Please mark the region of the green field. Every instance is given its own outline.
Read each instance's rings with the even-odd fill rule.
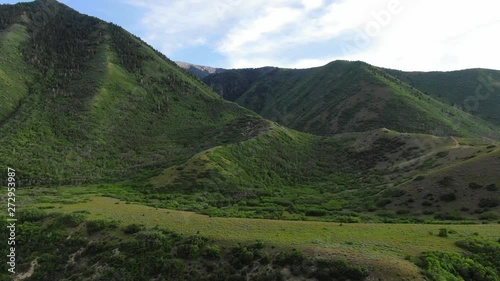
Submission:
[[[249,243],[259,240],[280,248],[296,248],[313,255],[341,257],[369,268],[372,276],[415,279],[420,275],[420,270],[414,263],[423,252],[433,251],[462,252],[454,243],[470,238],[479,238],[483,240],[495,241],[500,238],[500,224],[466,225],[400,224],[345,224],[321,222],[228,218],[217,218],[188,212],[157,208],[121,201],[114,198],[98,196],[87,192],[85,188],[76,188],[68,193],[81,193],[80,200],[73,197],[72,201],[62,200],[55,194],[38,195],[34,203],[38,207],[52,211],[68,213],[86,211],[90,212],[90,219],[116,220],[123,225],[140,224],[149,228],[162,227],[183,235],[201,235],[225,245],[240,243]],[[446,238],[437,236],[441,228],[445,228],[452,233]]]

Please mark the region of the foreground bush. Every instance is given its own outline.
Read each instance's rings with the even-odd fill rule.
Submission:
[[[457,253],[441,252],[436,251],[424,253],[420,259],[420,265],[424,270],[425,274],[432,280],[483,281],[495,281],[500,280],[500,243],[489,241],[469,240],[457,242],[458,246],[468,251],[462,255]]]

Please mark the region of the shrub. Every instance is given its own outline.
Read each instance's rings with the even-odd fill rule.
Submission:
[[[188,244],[182,244],[184,245],[179,245],[176,249],[176,256],[183,259],[195,259],[199,257],[200,253],[200,249],[198,245]]]
[[[308,209],[310,210],[306,210],[305,213],[306,216],[323,216],[327,214],[327,212],[325,210],[321,209]]]
[[[71,214],[66,214],[60,215],[57,219],[57,223],[64,225],[62,226],[71,227],[75,227],[81,224],[84,220],[86,215],[84,214],[78,213],[75,213]]]
[[[448,193],[440,196],[440,200],[446,202],[451,202],[456,200],[456,196],[455,193]]]
[[[424,254],[420,259],[420,265],[424,270],[425,274],[432,280],[463,280],[486,281],[490,281],[499,280],[499,276],[495,269],[483,263],[483,261],[465,257],[457,253],[431,252]]]
[[[474,182],[470,182],[472,183],[469,183],[468,187],[475,190],[475,189],[479,189],[483,187],[483,186],[478,184]]]
[[[304,254],[300,251],[294,249],[293,251],[285,253],[286,252],[280,252],[276,257],[274,261],[274,263],[275,263],[282,266],[287,265],[298,265],[302,263],[305,259]]]
[[[491,191],[497,191],[500,189],[495,185],[497,184],[491,184],[486,186],[486,190]]]
[[[376,206],[380,207],[384,207],[389,204],[392,203],[392,200],[385,198],[383,199],[381,199],[376,202]]]
[[[454,212],[449,212],[441,214],[436,214],[434,217],[435,219],[440,220],[462,220],[465,218],[457,211],[452,211]]]
[[[185,242],[188,244],[196,245],[200,248],[203,248],[208,240],[207,238],[200,235],[195,235],[188,237]]]
[[[239,260],[242,264],[249,264],[253,261],[255,256],[253,252],[247,249],[247,247],[242,247],[244,248],[241,248],[237,256]]]
[[[439,232],[437,236],[442,237],[448,237],[448,232],[446,228],[443,228],[439,229]]]
[[[203,251],[202,255],[210,259],[216,259],[220,258],[221,252],[220,248],[218,246],[214,245],[212,246],[207,246]]]
[[[431,202],[427,201],[423,201],[421,205],[424,206],[428,206],[426,207],[431,206],[433,205]]]
[[[447,151],[443,151],[438,153],[437,152],[436,157],[440,158],[444,158],[444,157],[448,156],[449,152]]]
[[[416,181],[420,181],[425,179],[425,176],[420,175],[418,176],[413,180]]]
[[[478,206],[481,208],[492,208],[496,207],[500,205],[500,200],[497,198],[483,198],[479,200]]]
[[[263,249],[265,245],[264,242],[263,242],[259,240],[258,239],[255,243],[250,246],[249,247],[249,248],[256,249]]]
[[[86,230],[89,235],[91,235],[100,231],[106,228],[116,228],[117,226],[118,225],[114,222],[111,222],[103,220],[93,220],[91,221],[87,221],[85,225],[86,226]]]
[[[338,217],[337,221],[343,223],[359,223],[361,222],[361,218],[352,216],[343,216],[339,218]]]
[[[397,217],[397,215],[395,211],[391,210],[382,210],[378,212],[377,211],[377,216],[387,218],[393,218]]]
[[[411,211],[407,209],[401,209],[396,212],[398,215],[406,215],[411,213]]]
[[[498,216],[495,212],[484,212],[486,213],[482,213],[479,217],[479,219],[484,220],[490,221],[499,219],[500,218],[499,214]]]
[[[437,182],[441,187],[445,187],[446,188],[451,187],[454,181],[454,179],[448,176],[446,176]]]
[[[345,260],[321,260],[323,259],[317,261],[317,270],[313,274],[314,277],[321,281],[324,280],[364,280],[369,275],[368,270],[362,267],[352,264]]]
[[[30,210],[26,210],[15,215],[19,217],[19,221],[26,222],[33,222],[38,221],[48,216],[46,213],[40,210],[36,209],[32,209]]]
[[[382,192],[382,197],[387,198],[397,198],[402,196],[406,194],[406,191],[400,189],[394,188],[389,188]]]
[[[142,229],[141,225],[135,224],[128,224],[123,230],[124,233],[127,234],[134,234],[138,232]]]

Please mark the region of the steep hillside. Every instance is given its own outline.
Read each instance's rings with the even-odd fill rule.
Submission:
[[[500,218],[499,214],[500,199],[499,195],[500,185],[499,169],[500,165],[500,150],[498,146],[492,145],[479,147],[466,145],[462,145],[450,151],[443,151],[438,154],[439,158],[425,164],[430,168],[412,181],[406,182],[398,187],[405,191],[405,195],[395,200],[387,207],[398,210],[417,210],[428,215],[435,214],[438,218],[452,220],[460,220],[470,216],[476,216],[484,220]],[[450,161],[452,159],[463,159],[458,163],[447,165],[438,165],[441,163]]]
[[[247,139],[264,131],[269,124],[254,113],[222,99],[203,83],[189,75],[165,57],[140,40],[119,27],[79,13],[55,1],[47,0],[21,4],[0,6],[1,29],[0,34],[0,81],[2,100],[0,107],[0,153],[3,163],[18,170],[24,184],[70,184],[127,178],[143,171],[151,171],[183,162],[196,153],[215,146]]]
[[[177,61],[178,62],[175,62],[178,66],[184,69],[196,77],[200,79],[201,79],[211,74],[215,74],[224,72],[227,69],[217,68],[216,68],[205,66],[190,64],[185,62],[181,62]]]
[[[203,80],[222,96],[254,111],[268,118],[295,129],[321,135],[331,135],[344,132],[364,131],[384,127],[402,132],[425,133],[444,136],[448,135],[465,136],[486,136],[495,138],[499,137],[499,128],[488,123],[425,94],[375,67],[362,62],[336,61],[322,67],[296,70],[273,68],[230,70],[223,73],[208,76]]]
[[[214,216],[236,216],[281,219],[319,219],[352,222],[370,220],[398,221],[415,220],[449,219],[448,212],[459,212],[455,219],[475,219],[488,212],[493,212],[490,219],[499,218],[498,192],[494,186],[500,185],[498,174],[498,147],[484,140],[464,139],[414,134],[403,134],[385,129],[375,130],[363,133],[350,133],[338,135],[333,138],[315,136],[273,126],[271,130],[253,139],[239,143],[218,147],[193,156],[189,161],[166,169],[160,176],[153,178],[151,187],[145,187],[151,199],[160,199],[164,207],[195,211]],[[482,191],[472,194],[469,185],[472,181],[483,186]],[[440,187],[442,178],[451,179],[453,184],[444,188]],[[489,197],[493,202],[484,208],[480,207],[482,200]],[[429,205],[423,202],[428,198],[440,202]],[[457,196],[451,200],[445,198],[450,192]]]
[[[496,70],[482,69],[472,69],[448,72],[405,72],[388,69],[384,69],[384,71],[401,80],[423,91],[427,94],[431,95],[448,103],[460,107],[470,113],[475,115],[496,125],[500,125],[500,116],[499,112],[500,104],[500,71]]]

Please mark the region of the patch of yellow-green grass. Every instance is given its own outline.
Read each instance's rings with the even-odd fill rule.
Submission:
[[[126,95],[126,90],[134,89],[133,80],[128,73],[118,65],[114,63],[117,59],[115,54],[112,53],[108,45],[105,44],[99,47],[99,51],[104,53],[106,64],[106,78],[104,85],[99,90],[92,100],[92,107],[93,115],[99,116],[99,121],[103,123],[103,116],[111,111],[116,111],[122,101],[124,95]],[[107,124],[102,125],[109,125],[110,120],[106,120]]]
[[[460,248],[454,245],[456,241],[477,236],[486,239],[500,239],[500,226],[496,224],[482,225],[446,225],[388,224],[347,224],[316,222],[229,218],[215,218],[193,213],[156,208],[133,204],[127,204],[116,199],[104,197],[92,197],[90,201],[73,204],[51,204],[57,211],[70,212],[85,210],[90,212],[91,218],[109,219],[118,220],[124,225],[133,223],[142,224],[149,227],[161,226],[182,234],[189,235],[199,233],[214,240],[226,243],[247,242],[258,240],[280,247],[291,247],[301,249],[312,254],[342,256],[358,263],[369,265],[378,276],[384,276],[388,274],[397,278],[398,275],[418,277],[418,267],[404,259],[409,256],[416,257],[422,252],[435,250],[460,252]],[[447,238],[437,237],[440,228],[446,228],[457,232]]]
[[[14,24],[0,35],[0,101],[0,121],[2,120],[14,111],[23,97],[27,95],[28,91],[25,81],[30,76],[29,71],[19,49],[21,45],[28,37],[25,26]]]

